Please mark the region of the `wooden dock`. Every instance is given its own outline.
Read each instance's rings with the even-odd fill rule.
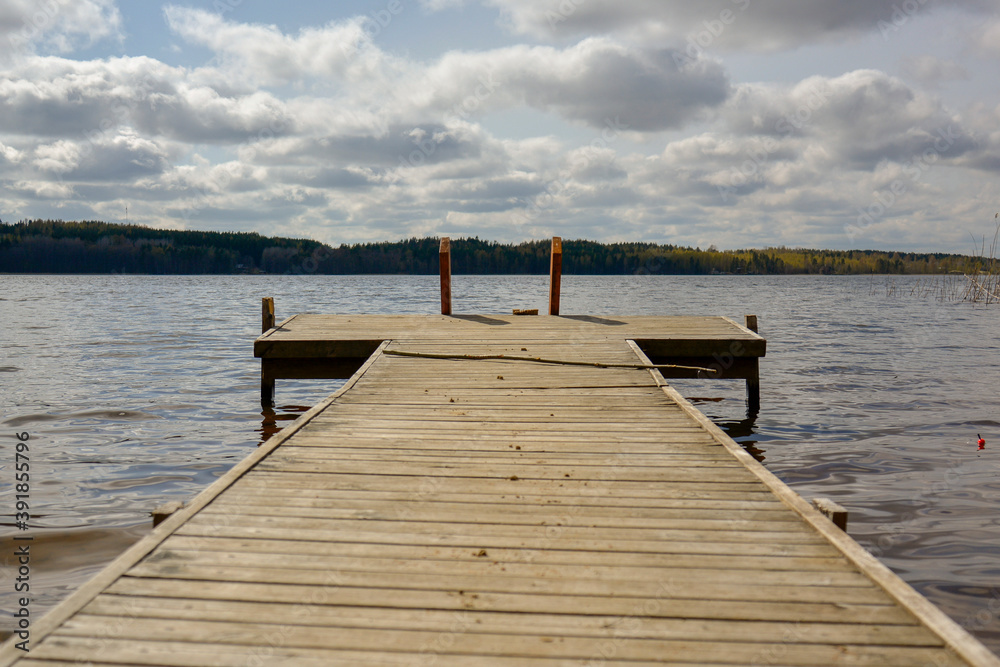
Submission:
[[[262,359],[291,359],[305,373],[310,362],[368,357],[343,388],[275,436],[31,628],[31,653],[22,654],[9,642],[0,649],[0,665],[402,665],[481,666],[630,665],[1000,665],[998,659],[766,470],[671,388],[658,370],[625,367],[651,363],[643,348],[662,359],[708,359],[723,366],[738,342],[753,360],[763,354],[763,338],[723,318],[663,318],[298,316],[261,336],[255,348]],[[507,355],[619,365],[603,368],[506,360],[444,359],[396,355],[400,351],[420,354]]]
[[[604,317],[589,316],[531,317],[508,315],[349,315],[298,314],[275,326],[268,322],[254,345],[254,355],[262,360],[262,404],[272,404],[276,379],[348,378],[365,362],[384,340],[408,340],[417,344],[462,353],[488,344],[508,355],[522,355],[521,347],[542,345],[546,350],[581,355],[573,350],[578,344],[608,342],[620,345],[626,340],[634,340],[654,363],[677,366],[660,370],[665,378],[746,379],[751,410],[759,408],[759,359],[765,356],[767,342],[756,333],[756,316],[747,316],[745,326],[724,317],[687,316],[667,317],[650,316]],[[265,302],[265,314],[274,307]]]

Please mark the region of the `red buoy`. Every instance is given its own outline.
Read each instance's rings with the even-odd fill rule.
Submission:
[[[977,434],[977,438],[978,450],[984,450],[985,448],[985,441],[981,436],[980,434]]]

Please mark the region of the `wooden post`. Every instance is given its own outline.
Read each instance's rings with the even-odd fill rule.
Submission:
[[[275,326],[275,312],[274,301],[272,297],[264,297],[262,300],[262,329],[261,334],[265,333]]]
[[[273,377],[267,377],[262,369],[266,360],[262,359],[261,362],[262,366],[261,381],[261,406],[264,408],[270,408],[274,406],[275,402],[275,381]]]
[[[847,531],[848,511],[843,507],[828,498],[817,498],[813,500],[813,505],[839,528],[845,532]]]
[[[264,366],[265,362],[263,358],[261,361],[261,406],[267,408],[274,406],[275,384],[273,377],[267,377],[264,372]],[[265,296],[262,300],[262,334],[267,333],[271,329],[275,327],[275,315],[274,298]]]
[[[561,282],[562,264],[562,256],[561,237],[553,237],[551,245],[550,276],[550,285],[549,314],[555,316],[559,316]]]
[[[440,272],[441,310],[442,315],[452,315],[451,283],[451,265],[450,242],[449,237],[443,237],[440,242],[439,256]]]
[[[180,501],[171,501],[154,509],[151,514],[154,528],[168,518],[175,512],[184,507],[184,503]]]
[[[753,358],[753,368],[746,380],[747,397],[748,411],[752,413],[759,413],[760,404],[759,358]],[[749,314],[745,316],[745,327],[756,333],[758,332],[758,316]]]

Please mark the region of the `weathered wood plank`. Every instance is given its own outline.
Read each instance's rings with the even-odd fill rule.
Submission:
[[[755,586],[796,586],[801,587],[826,586],[869,587],[869,580],[855,571],[831,571],[820,574],[810,570],[796,570],[789,565],[781,570],[761,571],[743,566],[719,568],[697,567],[678,567],[661,563],[654,567],[550,564],[506,562],[495,559],[485,548],[472,553],[476,558],[463,563],[460,571],[469,576],[540,578],[561,581],[647,582],[656,577],[669,579],[682,577],[690,582],[704,581],[738,587],[753,579]],[[354,572],[358,573],[425,574],[455,576],[455,562],[435,559],[407,559],[387,558],[375,552],[363,558],[322,554],[281,554],[225,552],[194,552],[182,550],[165,549],[147,559],[145,566],[158,566],[167,575],[180,577],[177,568],[181,565],[191,568],[230,568],[236,570],[262,571],[266,569],[287,570]],[[136,576],[143,576],[143,572],[135,570]]]
[[[580,516],[567,511],[531,512],[475,511],[471,509],[433,510],[421,504],[399,505],[381,510],[369,508],[359,509],[347,509],[318,507],[251,505],[246,503],[237,505],[213,505],[214,512],[224,514],[240,513],[245,516],[261,516],[370,521],[375,520],[393,520],[403,517],[409,522],[419,521],[438,524],[461,523],[504,525],[550,525],[596,529],[604,527],[641,528],[656,530],[729,530],[736,528],[751,531],[782,532],[799,532],[802,526],[797,522],[756,516],[752,519],[729,517],[716,512],[713,518],[643,518],[632,516]]]
[[[345,499],[360,499],[366,502],[382,499],[398,502],[425,502],[442,501],[502,504],[570,506],[576,508],[594,507],[623,508],[614,510],[624,513],[636,508],[721,508],[732,512],[766,508],[778,508],[787,513],[784,505],[758,487],[741,485],[736,491],[705,490],[695,485],[674,485],[660,493],[646,485],[637,487],[627,483],[609,484],[586,482],[582,488],[551,485],[529,480],[512,487],[508,481],[485,480],[472,490],[455,489],[450,480],[434,480],[415,489],[410,481],[396,477],[323,475],[310,477],[304,486],[300,474],[262,473],[234,484],[224,498],[237,503],[259,501],[283,502],[288,498]]]
[[[280,635],[283,646],[298,649],[323,649],[367,651],[376,646],[385,651],[417,653],[436,644],[441,654],[493,656],[516,658],[554,658],[584,660],[601,658],[600,640],[563,635],[558,642],[543,632],[506,636],[479,633],[473,628],[454,634],[450,642],[440,642],[439,633],[416,630],[349,628],[329,628],[322,632],[312,627],[277,623],[219,622],[208,624],[194,621],[135,618],[122,630],[123,638],[144,642],[166,641],[238,646],[270,646],[269,636]],[[685,659],[747,664],[737,661],[757,652],[764,654],[764,647],[758,642],[723,642],[626,637],[618,643],[615,659],[620,660],[657,660],[667,654],[675,660]],[[859,665],[901,664],[905,661],[928,661],[947,654],[937,647],[889,647],[875,646],[804,644],[789,641],[782,644],[784,659],[800,665],[828,665],[836,661]],[[62,637],[91,637],[107,619],[103,617],[81,616],[67,624],[61,633]]]
[[[633,567],[706,568],[752,568],[756,571],[773,570],[835,572],[856,572],[854,568],[837,557],[803,556],[784,554],[764,556],[747,555],[689,554],[676,553],[671,550],[649,553],[621,551],[617,552],[579,551],[562,548],[558,550],[538,550],[495,548],[486,551],[491,562]],[[302,540],[241,539],[220,537],[196,537],[173,535],[164,546],[175,552],[216,552],[250,554],[316,555],[354,557],[358,559],[377,557],[401,560],[441,560],[457,566],[463,563],[480,561],[484,557],[480,548],[445,547],[433,545],[403,545],[357,542],[325,542]]]
[[[83,611],[93,616],[131,616],[143,618],[169,617],[190,620],[239,622],[254,619],[277,618],[302,626],[357,627],[451,632],[456,629],[456,619],[486,626],[498,634],[533,634],[542,626],[553,633],[582,637],[634,637],[664,639],[715,640],[770,643],[787,641],[790,630],[795,629],[799,643],[884,644],[924,646],[940,646],[914,623],[899,625],[799,623],[791,627],[787,623],[760,621],[738,624],[723,620],[660,618],[648,618],[639,623],[621,616],[558,615],[550,614],[513,614],[478,611],[456,618],[455,612],[446,610],[376,609],[337,606],[178,599],[105,595],[99,597]]]
[[[779,602],[769,599],[739,604],[729,599],[702,599],[668,600],[659,593],[671,582],[658,581],[648,582],[645,597],[532,594],[528,595],[503,592],[478,592],[452,588],[445,590],[412,590],[401,588],[339,586],[339,572],[328,572],[323,579],[313,581],[309,586],[252,582],[186,581],[174,579],[123,577],[108,588],[107,594],[121,596],[148,596],[181,599],[256,602],[272,602],[365,608],[432,609],[451,611],[484,611],[508,613],[574,615],[585,609],[588,615],[636,617],[646,603],[657,604],[655,618],[695,618],[738,621],[756,621],[904,625],[913,623],[913,616],[895,604],[855,604],[829,601]],[[654,616],[650,611],[642,615]]]
[[[97,640],[67,636],[56,638],[41,657],[74,660],[74,656],[104,648],[131,664],[140,665],[202,665],[206,667],[241,667],[265,658],[273,664],[289,664],[339,667],[363,664],[412,667],[415,654],[443,667],[551,667],[569,664],[584,664],[588,661],[606,661],[601,650],[609,644],[591,643],[586,654],[578,658],[487,655],[480,653],[457,653],[453,647],[447,652],[435,652],[435,641],[442,641],[440,636],[425,638],[431,642],[407,651],[304,649],[264,643],[258,634],[258,642],[250,645],[144,640]],[[798,663],[828,665],[837,662],[859,665],[909,665],[922,664],[947,666],[958,664],[952,655],[939,649],[885,648],[869,660],[858,656],[854,646],[836,650],[820,649],[818,660]],[[672,643],[659,649],[666,651],[648,660],[629,660],[627,664],[634,667],[657,667],[698,664],[708,667],[746,663],[747,656],[758,652],[764,661],[781,648],[781,644],[768,647],[757,644],[746,646],[742,655],[733,655],[723,661],[697,658],[701,643]],[[537,639],[542,643],[556,643],[552,637]],[[788,660],[794,660],[798,655],[791,655]]]
[[[251,478],[244,480],[237,489],[242,493],[267,493],[269,488],[282,486],[303,489],[382,490],[408,491],[418,499],[446,493],[475,493],[500,496],[541,495],[552,497],[574,497],[585,495],[593,498],[616,497],[741,500],[766,499],[770,496],[755,483],[736,483],[707,485],[695,483],[678,483],[659,486],[643,482],[596,480],[567,484],[568,479],[554,485],[550,481],[527,478],[515,480],[482,478],[472,484],[461,478],[425,478],[424,482],[414,480],[413,476],[368,474],[362,475],[295,473],[262,470]]]
[[[769,556],[834,557],[837,553],[828,544],[801,542],[761,542],[768,539],[768,534],[757,533],[756,537],[744,536],[743,540],[695,541],[683,542],[664,535],[661,539],[634,539],[626,541],[610,539],[566,538],[556,526],[548,534],[558,536],[557,540],[541,531],[542,535],[483,535],[476,531],[454,531],[440,534],[430,533],[387,531],[352,531],[315,529],[306,534],[302,530],[271,526],[249,525],[232,517],[218,516],[213,520],[206,520],[196,524],[186,524],[176,530],[177,535],[204,537],[225,537],[245,539],[295,540],[420,546],[453,547],[478,550],[499,548],[543,551],[550,549],[589,551],[607,553],[686,554]]]

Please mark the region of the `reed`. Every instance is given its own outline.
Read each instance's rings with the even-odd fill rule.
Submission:
[[[903,284],[897,281],[896,276],[886,276],[884,283],[876,282],[874,273],[870,279],[869,290],[870,296],[902,297],[933,298],[942,301],[957,301],[963,297],[966,286],[966,282],[961,274],[942,274],[923,276],[918,277],[915,281]]]
[[[1000,264],[997,260],[997,249],[1000,238],[1000,221],[998,223],[987,254],[986,240],[984,236],[977,250],[977,260],[972,275],[967,274],[965,290],[960,300],[988,304],[1000,301]],[[995,215],[995,219],[1000,218],[1000,213]]]

